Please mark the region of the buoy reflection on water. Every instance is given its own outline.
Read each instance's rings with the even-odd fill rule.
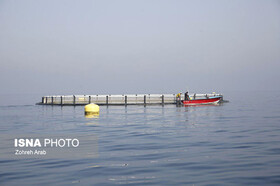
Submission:
[[[99,113],[85,113],[85,117],[88,118],[99,118]]]

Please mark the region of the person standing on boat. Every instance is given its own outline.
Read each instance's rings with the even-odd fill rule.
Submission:
[[[185,101],[190,100],[188,93],[188,91],[186,91],[185,94]]]

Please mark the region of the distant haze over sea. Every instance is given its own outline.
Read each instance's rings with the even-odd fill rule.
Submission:
[[[2,94],[34,93],[49,94],[89,94],[158,93],[167,93],[188,90],[192,92],[221,92],[235,90],[279,90],[278,82],[280,78],[280,3],[276,0],[244,0],[226,1],[221,0],[207,1],[183,1],[179,0],[171,1],[160,0],[146,1],[141,0],[131,1],[127,0],[115,1],[111,0],[59,1],[14,1],[2,0],[0,4],[0,66],[0,85]]]

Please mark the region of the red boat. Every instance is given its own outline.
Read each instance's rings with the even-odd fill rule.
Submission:
[[[184,106],[198,105],[207,104],[217,104],[221,102],[223,97],[221,96],[206,97],[208,96],[204,97],[206,98],[202,98],[194,99],[186,100],[182,101]]]

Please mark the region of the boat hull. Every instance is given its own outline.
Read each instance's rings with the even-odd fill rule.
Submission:
[[[187,100],[181,101],[184,103],[182,104],[186,106],[193,105],[197,105],[212,104],[217,104],[221,101],[222,97],[220,96],[218,97],[214,97],[202,99]]]

